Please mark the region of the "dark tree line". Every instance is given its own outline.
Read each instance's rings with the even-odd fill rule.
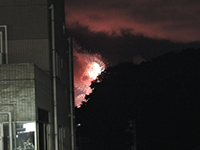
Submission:
[[[179,53],[170,52],[152,60],[147,62],[143,62],[139,65],[135,65],[130,62],[125,62],[113,67],[107,68],[99,77],[100,82],[93,82],[91,86],[95,89],[87,98],[89,101],[76,111],[77,121],[81,121],[82,125],[77,131],[78,134],[82,136],[88,136],[92,140],[88,145],[88,149],[105,150],[110,150],[114,149],[125,150],[129,147],[130,138],[125,131],[128,126],[128,121],[134,119],[136,120],[137,136],[137,150],[175,150],[179,149],[184,150],[192,150],[196,148],[200,145],[200,72],[200,49],[194,49],[193,48],[183,50]]]

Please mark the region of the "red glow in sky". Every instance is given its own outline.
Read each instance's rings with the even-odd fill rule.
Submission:
[[[90,31],[97,32],[105,32],[111,35],[115,34],[120,36],[121,32],[120,33],[121,29],[129,29],[130,33],[135,34],[142,34],[145,36],[152,38],[164,39],[168,39],[174,41],[188,42],[191,41],[200,41],[199,28],[200,24],[199,14],[200,2],[198,1],[177,0],[175,1],[153,0],[140,0],[132,1],[128,0],[120,1],[122,0],[96,1],[89,0],[81,1],[75,0],[73,1],[66,1],[66,22],[69,27],[73,28],[77,22],[82,26],[88,27]]]

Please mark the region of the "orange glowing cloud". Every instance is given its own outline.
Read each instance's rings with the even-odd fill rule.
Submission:
[[[111,0],[108,2],[104,0],[100,2],[95,2],[88,0],[84,2],[79,2],[76,0],[74,1],[66,2],[66,23],[70,29],[71,28],[75,27],[77,22],[82,26],[88,27],[89,30],[93,32],[104,32],[111,36],[115,35],[120,36],[121,34],[121,30],[127,29],[132,34],[141,34],[150,38],[167,39],[174,41],[180,41],[184,42],[195,41],[200,41],[200,34],[199,36],[200,28],[200,20],[198,15],[199,11],[200,3],[190,2],[183,0],[177,0],[177,2],[166,2],[164,1],[152,0],[134,1],[126,0],[122,3],[118,0],[115,1]]]

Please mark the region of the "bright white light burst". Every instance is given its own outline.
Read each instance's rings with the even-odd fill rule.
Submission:
[[[77,49],[78,46],[75,46],[74,51],[74,84],[75,102],[75,106],[79,108],[80,106],[81,108],[82,103],[87,101],[85,98],[85,96],[90,94],[91,92],[92,94],[92,90],[90,86],[93,80],[94,81],[101,73],[101,72],[105,70],[105,64],[103,60],[99,54],[93,54],[86,52],[79,53]]]

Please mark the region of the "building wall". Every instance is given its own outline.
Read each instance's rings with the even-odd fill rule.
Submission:
[[[34,72],[34,68],[33,64],[13,64],[11,65],[0,65],[0,111],[3,112],[11,112],[12,114],[12,120],[15,121],[34,121],[36,117],[35,112],[35,89]],[[3,117],[1,114],[0,121],[7,121],[7,117]]]
[[[51,116],[53,116],[53,103],[52,82],[51,77],[49,76],[38,67],[35,65],[34,69],[35,81],[35,89],[36,105],[37,109],[38,107],[48,111],[50,112]],[[53,118],[50,118],[51,122],[52,124],[53,122]],[[37,122],[38,120],[38,115],[36,118]]]
[[[54,128],[53,122],[54,118],[53,103],[52,83],[52,81],[51,77],[44,72],[38,67],[35,65],[34,69],[35,81],[35,93],[36,109],[35,107],[36,114],[36,118],[37,124],[39,123],[44,125],[45,124],[49,126],[49,135],[48,137],[49,141],[47,142],[49,146],[49,150],[53,150],[54,148],[54,131],[53,126]],[[48,112],[49,114],[48,118],[48,122],[44,122],[39,119],[41,117],[39,113],[39,109],[42,109]],[[39,138],[41,138],[40,136]]]
[[[70,145],[71,137],[69,136],[70,134],[70,108],[69,103],[70,105],[69,98],[69,94],[66,87],[62,82],[57,79],[57,111],[57,116],[58,122],[57,120],[58,126],[58,130],[59,136],[60,138],[62,134],[63,137],[62,140],[59,138],[59,145],[63,145],[64,147],[64,149],[70,149]],[[63,144],[60,144],[61,143]]]
[[[42,5],[43,4],[47,4],[48,0],[35,0],[33,1],[29,0],[31,1],[25,0],[16,0],[18,1],[14,0],[1,0],[0,5],[1,6],[6,6],[10,5],[8,6],[12,5],[10,6],[26,5],[32,5],[41,4]]]
[[[67,90],[66,85],[58,78],[57,77],[56,87],[57,105],[57,122],[58,126],[59,144],[60,146],[63,145],[63,149],[70,149],[70,122],[69,109],[70,111],[69,104],[69,94]],[[51,78],[39,68],[35,65],[35,78],[34,76],[35,82],[35,86],[36,106],[36,113],[38,110],[38,108],[44,109],[50,113],[49,123],[51,127],[51,132],[53,136],[53,131],[52,126],[53,128],[54,112],[53,108],[54,104],[53,103],[52,82]],[[38,119],[38,112],[36,116],[36,117],[37,122],[41,122]],[[53,140],[52,138],[51,136],[51,140]]]
[[[38,108],[44,109],[50,113],[49,123],[51,126],[51,135],[54,139],[54,112],[52,74],[52,44],[55,44],[56,60],[56,71],[57,69],[56,80],[57,114],[59,133],[59,137],[61,133],[64,138],[64,142],[59,140],[59,144],[64,145],[64,149],[70,149],[70,119],[69,112],[70,114],[69,103],[70,103],[69,96],[69,62],[67,39],[64,25],[65,21],[64,0],[0,0],[0,14],[5,14],[0,16],[0,30],[3,34],[4,41],[5,43],[5,29],[1,25],[7,25],[8,49],[8,65],[0,65],[0,111],[11,111],[13,115],[13,120],[30,121],[38,121]],[[50,5],[54,3],[54,20],[53,20],[55,27],[52,28],[51,12]],[[55,43],[52,42],[52,33],[54,30],[54,35]],[[2,52],[5,54],[5,45]]]
[[[49,54],[48,56],[49,51],[48,44],[48,40],[44,39],[39,39],[41,40],[14,40],[8,41],[9,50],[8,51],[8,59],[9,63],[34,63],[39,66],[44,70],[47,72],[49,72],[50,68],[49,59]]]
[[[35,65],[33,64],[29,64],[25,63],[23,64],[8,64],[0,65],[0,105],[0,111],[11,111],[13,115],[14,114],[15,114],[15,118],[13,118],[13,121],[38,121],[38,116],[36,116],[36,112],[38,107],[43,109],[51,113],[50,123],[53,123],[53,112],[52,89],[52,82],[50,77]],[[66,101],[63,106],[66,105],[67,107]]]
[[[50,73],[51,67],[51,63],[50,59],[51,55],[50,50],[51,52],[50,45],[50,15],[49,4],[48,0],[40,0],[32,1],[22,0],[16,1],[8,0],[4,0],[0,2],[0,14],[5,14],[0,17],[0,25],[7,25],[8,49],[8,63],[34,63],[38,66],[43,70]]]
[[[51,4],[54,4],[54,30],[55,50],[60,62],[62,58],[62,60],[65,65],[65,70],[67,70],[66,66],[68,65],[68,50],[67,39],[65,29],[65,19],[64,4],[64,0],[35,0],[37,1],[21,0],[17,1],[13,0],[2,0],[0,3],[0,14],[5,14],[0,17],[0,25],[7,25],[8,49],[8,63],[35,63],[37,66],[50,75],[52,70],[52,29],[51,10],[50,8]],[[67,85],[66,78],[65,76],[69,74],[63,71],[60,75],[60,80]],[[2,31],[4,37],[4,29],[0,27],[0,32]]]

